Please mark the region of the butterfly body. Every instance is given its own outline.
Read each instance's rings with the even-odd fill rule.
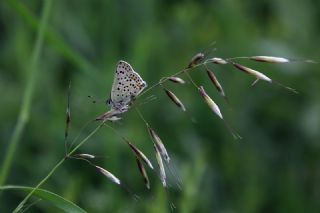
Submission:
[[[147,87],[147,83],[142,79],[138,73],[134,71],[130,64],[122,60],[120,60],[117,64],[113,83],[111,91],[110,99],[107,100],[107,104],[113,109],[122,112],[128,111],[129,105],[134,99],[137,96]]]

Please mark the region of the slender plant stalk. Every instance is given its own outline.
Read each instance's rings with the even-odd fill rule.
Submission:
[[[62,165],[65,160],[69,157],[77,150],[94,135],[104,124],[104,122],[99,125],[85,138],[73,149],[63,158],[57,163],[43,179],[34,187],[32,191],[30,191],[27,195],[18,205],[13,212],[15,213],[19,212],[19,211],[33,194],[36,190],[40,188],[52,175],[55,171],[57,169]]]
[[[8,175],[9,170],[11,166],[15,150],[24,130],[25,126],[29,119],[30,106],[32,99],[34,91],[36,80],[39,72],[38,63],[40,57],[44,39],[44,35],[51,7],[52,1],[50,0],[45,0],[43,6],[40,26],[38,31],[36,40],[32,54],[28,72],[29,75],[24,93],[20,111],[18,119],[9,143],[7,151],[5,155],[3,163],[1,167],[0,178],[0,185],[3,185]]]
[[[15,213],[19,212],[19,211],[33,194],[36,190],[40,187],[50,178],[57,168],[59,168],[67,158],[72,156],[72,154],[76,151],[86,142],[103,126],[106,124],[104,123],[108,121],[106,120],[99,125],[85,138],[74,148],[62,159],[58,162],[42,180],[37,184],[32,191],[28,193],[26,197],[20,202],[13,212]],[[152,88],[153,88],[168,80],[168,78],[166,78],[151,87]],[[195,68],[206,63],[205,61],[204,63],[197,65],[191,68],[186,69],[189,70],[190,70]],[[175,74],[174,76],[179,75],[185,72],[185,69]],[[148,92],[150,90],[149,88]]]

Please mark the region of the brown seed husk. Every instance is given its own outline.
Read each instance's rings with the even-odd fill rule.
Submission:
[[[143,177],[144,181],[145,184],[148,189],[150,189],[150,182],[144,166],[139,157],[137,156],[136,155],[136,160],[139,170]]]
[[[155,143],[155,144],[161,155],[168,164],[170,160],[170,158],[165,147],[163,143],[155,131],[150,127],[148,127],[149,132]]]
[[[172,76],[173,77],[169,77],[168,79],[173,82],[175,83],[184,84],[185,84],[185,81],[182,79],[181,78]]]
[[[198,90],[200,94],[204,99],[205,101],[212,111],[222,119],[223,119],[223,117],[217,104],[208,96],[203,87],[204,86],[200,86],[198,89]]]
[[[282,57],[266,56],[250,56],[252,57],[248,57],[252,60],[258,61],[261,62],[276,63],[286,63],[290,62],[290,60]]]
[[[172,91],[165,89],[164,89],[169,98],[180,108],[183,110],[181,111],[186,111],[186,109],[184,105],[183,104]]]
[[[155,145],[157,144],[154,144],[155,154],[156,154],[156,158],[159,168],[159,176],[163,186],[166,187],[166,175],[165,171],[164,166],[160,152],[157,146]]]
[[[95,166],[98,170],[100,172],[110,180],[115,183],[119,185],[121,184],[119,183],[121,183],[119,179],[110,172],[103,168],[98,166]]]
[[[204,54],[202,53],[197,53],[191,60],[188,66],[188,68],[191,68],[201,62],[204,58]]]
[[[150,161],[144,154],[143,152],[139,150],[136,146],[129,142],[128,143],[129,147],[135,152],[138,157],[142,159],[142,161],[152,169],[153,169],[153,166]]]
[[[247,73],[252,75],[261,80],[262,80],[272,83],[272,79],[268,77],[262,73],[247,67],[236,63],[233,63],[234,67],[235,67],[240,70]]]
[[[214,85],[220,94],[224,97],[225,97],[225,93],[221,85],[215,75],[211,70],[207,68],[207,72],[208,76],[209,77],[211,81]]]

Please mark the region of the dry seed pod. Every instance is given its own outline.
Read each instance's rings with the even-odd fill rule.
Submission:
[[[69,132],[70,124],[71,120],[70,109],[70,93],[71,83],[69,83],[69,85],[67,97],[67,102],[66,115],[66,119],[65,134],[65,140],[67,139]]]
[[[147,165],[152,169],[154,169],[153,166],[150,161],[144,154],[142,151],[141,151],[134,145],[129,142],[128,143],[128,144],[132,150],[136,153],[137,156],[143,160],[146,165]]]
[[[166,187],[166,175],[165,171],[164,166],[160,152],[157,146],[155,145],[157,144],[154,144],[155,154],[156,154],[156,158],[159,168],[159,176],[163,186]]]
[[[254,76],[258,79],[266,81],[272,83],[272,79],[268,77],[262,73],[259,72],[250,68],[244,66],[236,63],[233,63],[234,66],[238,69]]]
[[[97,166],[95,166],[98,170],[100,172],[110,180],[115,183],[119,185],[120,185],[121,181],[120,183],[120,180],[111,173],[105,169],[101,167]]]
[[[181,111],[186,111],[186,109],[184,105],[183,104],[172,91],[165,89],[164,89],[169,98],[180,108],[183,110]]]
[[[251,56],[253,57],[249,57],[249,59],[261,62],[277,63],[286,63],[290,62],[290,60],[282,57],[265,56]]]
[[[266,81],[270,83],[274,83],[279,86],[288,90],[291,92],[298,94],[298,92],[294,89],[290,87],[284,85],[276,81],[274,81],[270,78],[265,75],[264,74],[252,69],[236,63],[233,63],[233,64],[236,68],[249,74],[254,75],[257,79]],[[258,81],[257,80],[251,85],[255,85]]]
[[[226,97],[225,94],[225,93],[221,85],[215,75],[211,70],[207,68],[207,71],[206,69],[209,78],[210,78],[211,81],[214,85],[220,94],[224,97]]]
[[[139,170],[143,177],[144,181],[145,184],[148,189],[150,189],[150,182],[147,174],[143,164],[140,159],[140,158],[136,156],[136,160]]]
[[[149,132],[153,139],[157,148],[157,151],[158,149],[161,155],[168,164],[170,160],[170,158],[164,145],[159,137],[155,131],[150,127],[148,127]]]
[[[65,134],[65,138],[69,137],[68,136],[68,134],[70,126],[70,120],[71,122],[70,115],[70,111],[69,106],[66,111],[66,121]]]
[[[204,58],[204,54],[202,53],[197,53],[191,60],[188,66],[188,68],[191,68],[201,62]]]
[[[214,57],[214,58],[209,59],[208,61],[213,63],[216,64],[227,64],[229,63],[225,60],[221,58]]]
[[[207,104],[216,115],[218,115],[222,120],[223,118],[223,117],[217,104],[208,96],[203,87],[204,86],[200,86],[198,89],[200,94],[204,99]]]
[[[173,77],[169,77],[168,79],[173,82],[175,83],[184,84],[185,84],[185,81],[182,79],[178,77],[172,76]]]
[[[91,154],[81,153],[79,154],[72,155],[74,156],[72,157],[81,158],[94,159],[95,157],[95,156]]]

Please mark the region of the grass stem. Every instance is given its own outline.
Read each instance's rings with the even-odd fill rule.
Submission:
[[[4,160],[1,166],[0,179],[0,185],[3,185],[7,179],[8,173],[12,163],[14,154],[16,149],[17,149],[17,145],[23,133],[23,131],[29,119],[30,107],[33,96],[35,85],[39,72],[39,60],[41,53],[44,41],[44,35],[46,28],[48,24],[48,20],[52,3],[52,0],[45,0],[43,5],[40,24],[37,35],[31,58],[30,63],[28,67],[28,77],[22,100],[20,111],[15,128],[14,127],[13,133],[9,142],[7,150],[5,154]]]

